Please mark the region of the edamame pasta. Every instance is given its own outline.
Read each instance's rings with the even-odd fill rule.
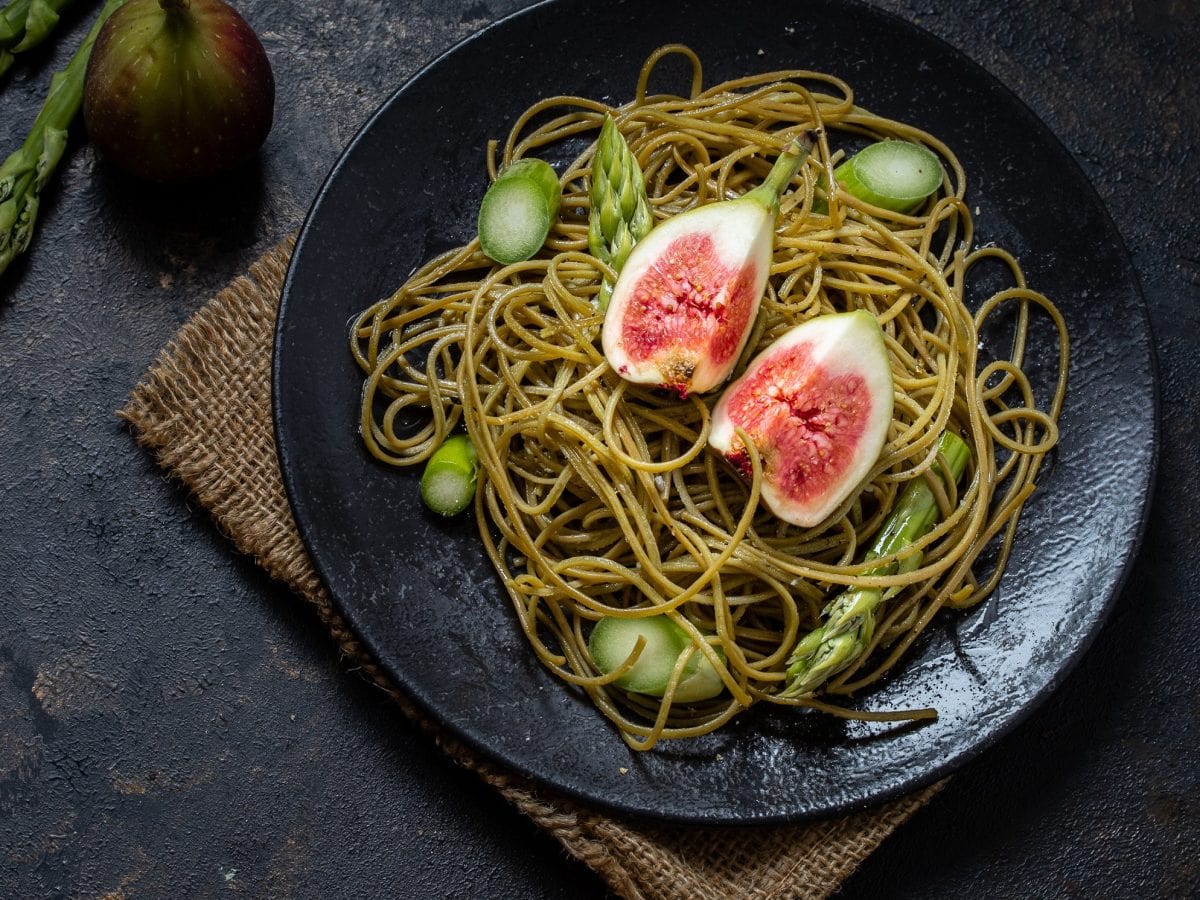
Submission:
[[[1067,383],[1068,342],[1065,323],[1052,302],[1028,286],[1016,258],[998,246],[975,247],[973,216],[965,201],[968,177],[950,149],[933,135],[858,107],[851,86],[831,75],[806,71],[767,72],[703,87],[701,62],[685,47],[658,50],[642,68],[631,102],[616,109],[584,97],[549,97],[526,110],[488,156],[491,177],[516,160],[583,148],[560,172],[561,208],[543,248],[529,261],[496,265],[472,242],[424,263],[394,294],[364,310],[352,326],[351,349],[364,374],[360,428],[367,451],[390,466],[421,466],[449,436],[466,431],[480,461],[474,508],[480,535],[532,651],[553,674],[588,694],[634,748],[710,732],[756,702],[790,705],[861,718],[927,718],[932,710],[868,711],[846,709],[847,700],[891,671],[941,610],[971,608],[996,590],[1021,514],[1055,441]],[[610,115],[637,163],[655,224],[699,206],[743,195],[766,177],[773,159],[799,134],[813,135],[812,149],[782,197],[767,282],[753,330],[733,375],[787,330],[821,316],[863,309],[881,328],[895,394],[883,450],[858,488],[814,528],[786,524],[761,503],[764,462],[751,441],[744,475],[707,446],[719,390],[684,395],[626,381],[608,364],[599,341],[604,315],[596,299],[615,269],[589,252],[589,185],[597,135]],[[855,148],[884,139],[921,144],[940,159],[943,179],[933,196],[911,212],[891,212],[836,189],[835,167]],[[589,639],[600,621],[661,618],[684,639],[660,697],[618,686],[639,658],[599,666]],[[789,663],[803,640],[827,621],[831,599],[870,596],[874,605],[851,614],[837,635],[848,655],[816,689],[789,692]],[[916,483],[924,484],[932,516],[902,552],[867,553]],[[1051,329],[1058,351],[1051,383],[1035,385],[1026,371],[1034,327]],[[651,92],[658,62],[677,53],[689,61],[692,77],[687,95]],[[971,311],[966,286],[983,266],[1005,271],[1008,285]],[[717,695],[693,701],[680,688],[702,662]],[[998,315],[1008,323],[1009,346],[981,348],[981,332]],[[939,477],[954,468],[943,435],[960,438],[962,479]]]

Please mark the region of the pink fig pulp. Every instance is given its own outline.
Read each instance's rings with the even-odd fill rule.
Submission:
[[[713,204],[670,219],[656,228],[634,248],[614,288],[601,337],[610,364],[627,380],[665,387],[682,395],[710,390],[726,380],[748,338],[765,286],[771,258],[774,219],[761,206]]]
[[[601,336],[603,350],[613,370],[630,382],[660,386],[684,396],[711,390],[727,380],[750,336],[770,269],[780,197],[812,146],[806,137],[789,143],[762,185],[738,199],[713,203],[681,213],[658,225],[632,249],[613,289]]]
[[[858,488],[880,457],[893,415],[893,386],[889,358],[879,325],[869,312],[858,311],[817,317],[791,329],[755,357],[740,378],[728,387],[714,409],[709,445],[720,452],[747,478],[751,471],[749,451],[735,430],[739,428],[750,438],[762,461],[762,500],[774,514],[792,524],[807,528],[820,524]]]

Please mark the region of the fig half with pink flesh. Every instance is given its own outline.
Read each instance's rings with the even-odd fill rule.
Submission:
[[[614,287],[602,330],[602,347],[612,368],[628,381],[667,388],[682,396],[711,390],[726,381],[747,341],[758,311],[771,263],[779,199],[812,146],[807,138],[794,140],[780,156],[763,184],[737,199],[717,202],[687,211],[660,223],[633,248]]]
[[[744,374],[726,389],[714,409],[709,443],[748,478],[752,470],[749,452],[734,429],[740,428],[751,440],[762,460],[762,501],[778,517],[797,526],[812,527],[821,523],[859,487],[881,455],[893,413],[893,384],[888,353],[879,324],[869,312],[860,311],[816,317],[787,331],[753,359]]]

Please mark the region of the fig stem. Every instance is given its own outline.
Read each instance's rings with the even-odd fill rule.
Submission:
[[[168,32],[176,35],[178,40],[182,40],[182,35],[188,34],[194,26],[194,20],[191,14],[191,0],[159,0],[159,5],[163,13],[164,26]]]
[[[14,259],[30,245],[36,220],[40,193],[56,168],[66,148],[67,130],[81,107],[87,65],[96,39],[104,23],[126,0],[107,0],[87,35],[65,68],[53,75],[45,101],[24,143],[0,165],[0,275]]]
[[[793,138],[783,150],[762,184],[748,192],[742,199],[749,200],[757,203],[770,212],[777,214],[781,196],[788,187],[799,168],[812,150],[813,134],[806,131]]]
[[[785,687],[780,693],[780,697],[797,698],[813,692],[831,678],[854,663],[870,645],[875,625],[875,611],[884,599],[885,588],[853,587],[840,592],[824,609],[825,622],[802,638],[790,656]],[[939,520],[940,510],[935,493],[922,475],[908,482],[867,554],[864,560],[896,556],[928,533]],[[931,471],[948,484],[958,483],[971,456],[970,449],[958,436],[946,431],[940,438],[937,450],[939,461]],[[885,576],[918,569],[923,552],[915,549],[908,556],[864,573],[869,576]]]

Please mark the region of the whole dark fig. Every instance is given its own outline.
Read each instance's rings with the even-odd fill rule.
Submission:
[[[90,138],[102,154],[120,168],[136,176],[159,182],[177,182],[205,178],[228,171],[254,154],[266,138],[273,121],[275,83],[269,60],[255,32],[235,10],[220,0],[130,0],[110,17],[97,38],[86,74],[83,111]]]

